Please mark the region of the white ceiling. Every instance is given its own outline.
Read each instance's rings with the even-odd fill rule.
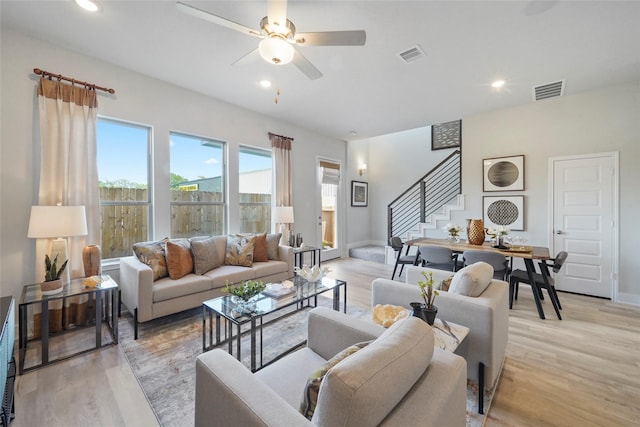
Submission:
[[[73,1],[1,1],[1,24],[5,26],[61,46],[253,110],[340,139],[353,140],[462,118],[477,113],[533,102],[532,87],[566,78],[565,96],[585,91],[640,79],[640,2],[634,1],[308,1],[290,0],[287,15],[300,32],[363,29],[368,33],[365,47],[304,47],[300,50],[325,76],[312,82],[292,65],[274,66],[259,59],[248,65],[230,65],[257,46],[258,39],[198,19],[177,10],[174,1],[101,1],[102,12],[92,15],[78,8]],[[255,29],[266,12],[266,2],[242,1],[185,2]],[[407,66],[396,54],[418,44],[428,56]],[[489,83],[498,78],[508,81],[501,92],[491,88]],[[257,84],[262,78],[273,80],[274,86],[266,91]],[[274,103],[276,87],[281,91],[278,104]],[[109,86],[109,81],[95,83]]]

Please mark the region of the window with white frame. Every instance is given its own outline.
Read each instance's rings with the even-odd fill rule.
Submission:
[[[240,233],[268,233],[271,229],[272,171],[272,158],[271,151],[262,149],[241,146],[239,150],[239,199]]]
[[[171,237],[175,238],[205,235],[219,235],[224,234],[226,229],[225,213],[226,209],[225,184],[224,142],[175,132],[170,132],[170,173]]]
[[[151,131],[150,127],[112,119],[98,118],[96,130],[97,142],[97,160],[100,198],[101,224],[101,247],[103,260],[131,255],[132,245],[137,242],[149,240],[151,230],[152,192],[150,176]]]

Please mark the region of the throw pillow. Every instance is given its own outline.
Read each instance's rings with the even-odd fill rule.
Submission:
[[[441,281],[438,289],[443,291],[448,292],[450,288],[451,282],[454,276],[453,275]]]
[[[255,244],[256,236],[245,236],[237,234],[238,235],[229,235],[227,238],[227,242],[225,260],[225,264],[232,265],[250,267],[253,265],[253,253]]]
[[[300,412],[307,418],[311,420],[316,407],[319,392],[322,381],[328,371],[344,359],[360,350],[370,343],[370,341],[355,344],[347,348],[336,355],[329,360],[321,367],[310,375],[305,387],[300,407]]]
[[[256,236],[255,246],[254,244],[253,261],[256,262],[265,262],[269,261],[266,245],[266,241],[267,235],[265,234],[261,234]]]
[[[153,275],[153,281],[155,281],[168,276],[168,270],[167,272],[164,245],[165,240],[156,242],[141,242],[133,245],[133,249],[134,253],[140,262],[147,265],[152,269]]]
[[[279,244],[282,234],[281,232],[276,234],[268,234],[266,237],[266,246],[268,259],[273,260],[280,260],[279,251]]]
[[[492,266],[485,262],[476,262],[465,267],[454,274],[449,290],[450,292],[473,297],[476,297],[483,293],[492,281],[494,271]]]
[[[190,242],[186,239],[178,239],[174,240],[166,241],[166,261],[169,277],[174,280],[180,279],[186,275],[193,272],[193,259],[191,251]]]
[[[385,328],[389,327],[399,320],[408,316],[408,310],[402,306],[398,306],[387,304],[383,305],[379,304],[376,304],[373,309],[372,314],[372,320]]]
[[[206,238],[191,239],[191,249],[193,254],[194,266],[194,270],[195,274],[202,275],[207,272],[220,266],[218,251],[216,250],[215,239],[214,237],[210,237]]]

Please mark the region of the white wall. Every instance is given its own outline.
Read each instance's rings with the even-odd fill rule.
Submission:
[[[640,282],[636,279],[640,273],[636,257],[640,232],[640,167],[640,82],[580,94],[550,99],[513,108],[464,117],[462,122],[463,188],[466,210],[453,213],[454,222],[464,226],[466,218],[482,218],[482,158],[525,154],[525,192],[516,192],[525,196],[525,232],[519,233],[528,239],[529,244],[549,246],[548,201],[548,162],[551,157],[588,153],[618,151],[620,155],[620,192],[619,301],[640,305]],[[419,132],[425,132],[423,139],[427,138],[425,127],[414,130],[368,140],[368,146],[371,179],[370,194],[370,234],[374,240],[384,240],[386,233],[386,204],[422,174],[421,157],[431,162],[432,156],[440,154],[421,151]],[[428,151],[426,142],[422,148]],[[350,164],[351,170],[357,166]]]
[[[303,129],[127,70],[86,56],[80,55],[46,43],[3,29],[1,35],[1,91],[1,193],[0,222],[1,235],[0,250],[0,294],[18,296],[23,285],[37,281],[34,272],[34,242],[26,237],[30,207],[37,202],[37,195],[39,159],[34,148],[39,146],[37,132],[37,106],[35,91],[37,79],[32,70],[37,67],[114,88],[116,95],[99,94],[99,115],[151,125],[154,133],[153,153],[156,167],[153,174],[157,206],[167,206],[159,210],[155,219],[156,237],[170,236],[169,187],[169,131],[176,131],[214,138],[227,142],[229,162],[229,220],[231,233],[238,230],[238,146],[243,145],[270,148],[267,131],[295,138],[292,151],[295,230],[304,234],[305,242],[316,245],[316,219],[319,209],[314,196],[316,185],[315,160],[318,155],[340,160],[346,164],[346,144],[342,141],[331,139]]]

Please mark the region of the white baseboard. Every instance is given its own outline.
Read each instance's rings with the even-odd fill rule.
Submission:
[[[617,303],[626,304],[640,307],[640,295],[627,293],[618,293],[617,296],[616,300],[613,302]]]

